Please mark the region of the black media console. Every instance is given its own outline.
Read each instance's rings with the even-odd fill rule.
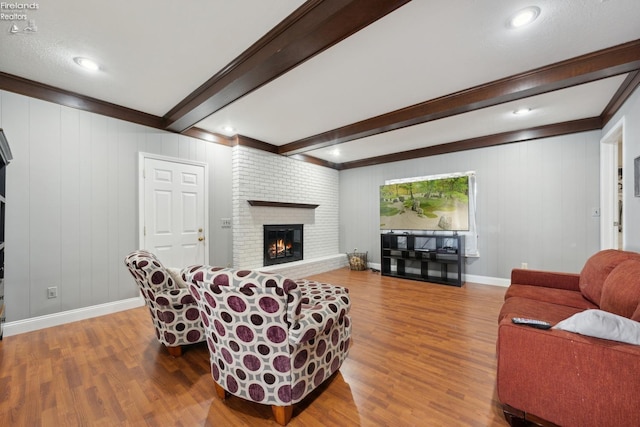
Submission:
[[[461,287],[463,283],[462,279],[464,262],[464,236],[458,235],[428,235],[397,233],[386,233],[381,235],[381,275],[424,281]]]

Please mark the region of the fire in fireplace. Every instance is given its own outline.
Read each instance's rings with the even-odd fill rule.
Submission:
[[[290,225],[263,225],[264,245],[264,266],[291,262],[303,259],[303,224],[292,224]]]

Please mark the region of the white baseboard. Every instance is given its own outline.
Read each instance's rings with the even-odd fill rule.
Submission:
[[[102,304],[46,315],[16,321],[8,322],[4,325],[4,335],[5,337],[33,331],[100,316],[114,313],[142,306],[144,306],[144,299],[140,296],[119,301]]]
[[[33,331],[100,316],[114,313],[142,306],[144,306],[144,299],[141,296],[118,301],[87,307],[21,320],[4,323],[4,335],[5,337]],[[496,278],[483,276],[470,275],[464,274],[464,281],[480,284],[507,287],[511,284],[509,279]],[[379,263],[368,263],[368,267],[380,270],[381,267]],[[335,257],[325,257],[328,259]]]
[[[496,278],[492,277],[463,274],[463,282],[469,282],[487,285],[506,287],[510,286],[510,279]],[[381,270],[381,263],[368,263],[368,267],[378,270]]]
[[[487,285],[490,285],[504,287],[508,287],[510,284],[510,279],[499,278],[483,276],[472,275],[464,274],[464,282],[469,282]]]

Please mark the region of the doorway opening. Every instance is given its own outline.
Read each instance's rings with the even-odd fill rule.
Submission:
[[[613,128],[602,138],[600,146],[600,222],[600,249],[624,249],[624,235],[622,227],[624,216],[624,200],[622,188],[624,142],[624,118],[615,124]]]

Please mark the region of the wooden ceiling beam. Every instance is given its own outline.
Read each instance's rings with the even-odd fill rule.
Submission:
[[[452,116],[533,96],[635,71],[640,69],[640,39],[631,42],[588,54],[458,92],[401,109],[293,142],[279,147],[279,154],[289,155],[301,153],[370,136],[381,133]]]
[[[570,134],[580,132],[602,129],[602,121],[600,117],[594,117],[549,125],[479,137],[401,152],[338,164],[337,169],[342,170],[412,159],[494,146]]]
[[[410,0],[309,0],[227,66],[194,91],[165,115],[165,128],[175,132],[183,132],[203,119],[262,86],[395,10]]]

